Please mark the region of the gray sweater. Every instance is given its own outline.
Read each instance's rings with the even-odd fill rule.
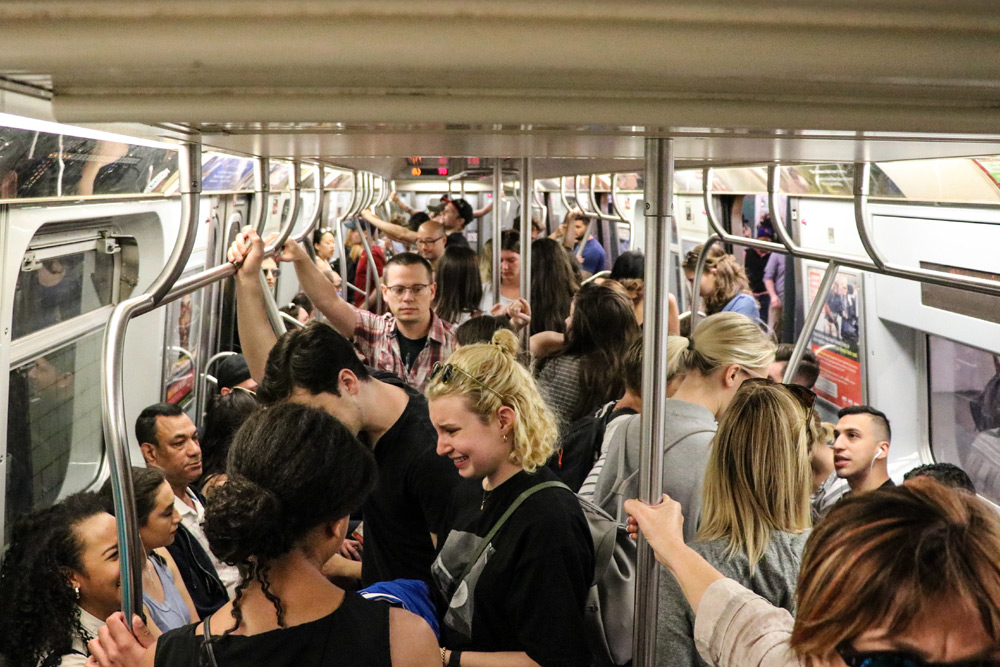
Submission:
[[[690,546],[726,577],[733,580],[764,598],[774,606],[784,608],[793,614],[794,596],[802,554],[809,532],[798,534],[774,532],[762,556],[751,575],[747,556],[741,552],[730,558],[727,553],[727,541],[692,542]],[[656,664],[663,667],[692,667],[708,665],[698,654],[694,639],[695,617],[676,579],[667,571],[661,569],[659,576],[659,602],[657,622]]]
[[[663,406],[667,420],[664,446],[663,469],[663,491],[682,505],[684,514],[684,536],[686,541],[693,539],[697,528],[702,485],[711,441],[714,436],[717,426],[714,416],[709,410],[701,406],[675,399],[666,399]],[[604,443],[608,456],[597,480],[593,495],[594,502],[614,517],[620,515],[622,502],[627,499],[638,497],[639,485],[638,473],[640,459],[641,415],[632,415],[619,418],[628,421],[614,431],[610,441]]]

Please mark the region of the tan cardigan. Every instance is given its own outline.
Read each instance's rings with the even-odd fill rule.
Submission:
[[[713,583],[703,594],[695,620],[694,634],[696,646],[703,659],[717,667],[809,667],[809,661],[798,656],[789,646],[794,620],[787,610],[773,606],[769,602],[730,579],[722,579]]]

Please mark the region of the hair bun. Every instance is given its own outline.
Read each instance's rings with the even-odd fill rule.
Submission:
[[[491,343],[499,347],[504,353],[512,358],[516,358],[519,348],[518,338],[513,332],[505,328],[496,330],[491,339]]]
[[[204,525],[204,530],[212,551],[221,561],[231,564],[237,564],[252,556],[264,557],[282,554],[290,547],[288,535],[284,529],[287,519],[283,514],[284,504],[276,494],[240,474],[233,474],[212,494]]]

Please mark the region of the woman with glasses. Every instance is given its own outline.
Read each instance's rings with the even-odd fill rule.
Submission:
[[[809,452],[810,426],[814,394],[801,386],[786,387],[766,379],[745,380],[723,416],[710,450],[701,496],[701,520],[691,548],[721,573],[781,608],[792,612],[795,589],[803,550],[811,523],[809,502],[810,484]],[[694,614],[677,580],[667,574],[659,578],[659,602],[657,649],[660,664],[681,667],[707,664],[698,656],[694,641]]]
[[[631,531],[641,531],[659,561],[673,574],[695,614],[694,635],[700,655],[713,666],[729,667],[1000,667],[1000,514],[972,493],[947,487],[926,477],[895,487],[852,496],[834,507],[807,539],[797,586],[795,617],[729,579],[683,542],[681,507],[667,496],[655,507],[631,499],[626,505]]]
[[[588,526],[575,495],[566,486],[543,486],[558,479],[543,465],[552,453],[558,430],[528,371],[516,361],[518,343],[515,334],[503,328],[495,333],[490,344],[466,345],[452,354],[447,365],[437,365],[427,390],[430,415],[438,436],[437,452],[453,461],[461,476],[477,482],[457,487],[448,522],[450,527],[432,571],[444,614],[442,626],[443,664],[470,667],[500,665],[584,666],[593,664],[584,624],[584,602],[594,574],[594,552]],[[508,512],[498,531],[492,532]]]

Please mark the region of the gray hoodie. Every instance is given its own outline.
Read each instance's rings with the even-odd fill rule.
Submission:
[[[675,399],[666,399],[663,408],[666,413],[666,427],[663,463],[663,491],[682,505],[684,513],[684,541],[692,540],[696,532],[700,507],[701,490],[711,442],[717,427],[714,415],[704,407]],[[626,499],[638,497],[641,430],[641,415],[629,415],[618,419],[627,420],[611,432],[609,441],[604,444],[607,457],[596,483],[593,498],[594,502],[611,515],[623,520],[622,504]]]

